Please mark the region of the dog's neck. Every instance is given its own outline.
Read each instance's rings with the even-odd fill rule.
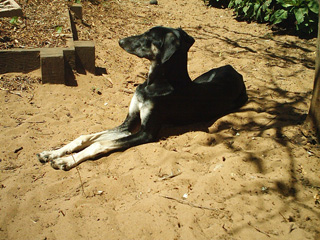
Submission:
[[[165,80],[174,87],[180,87],[185,85],[191,82],[188,72],[187,67],[187,53],[180,52],[176,52],[169,60],[164,63],[156,60],[151,62],[147,82],[148,85],[159,82],[160,83]]]

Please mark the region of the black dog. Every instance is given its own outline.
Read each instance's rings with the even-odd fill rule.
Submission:
[[[248,99],[242,76],[229,65],[212,70],[191,81],[187,71],[187,52],[194,42],[194,39],[181,29],[176,29],[161,27],[154,27],[143,34],[126,38],[119,41],[120,46],[128,52],[142,58],[150,60],[151,64],[147,80],[136,89],[129,107],[129,112],[124,122],[119,126],[113,129],[90,135],[81,136],[60,149],[41,153],[37,155],[41,162],[51,161],[52,168],[68,170],[84,161],[117,149],[124,149],[137,145],[155,141],[160,128],[165,124],[182,124],[213,119],[223,115],[244,105]],[[73,152],[78,152],[69,156],[63,156]]]

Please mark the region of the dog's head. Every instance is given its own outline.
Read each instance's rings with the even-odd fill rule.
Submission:
[[[180,28],[176,29],[163,27],[155,27],[140,35],[133,36],[119,40],[119,45],[126,51],[139,57],[147,59],[151,61],[157,61],[163,63],[167,61],[178,51],[187,52],[193,44],[195,40],[184,31]]]

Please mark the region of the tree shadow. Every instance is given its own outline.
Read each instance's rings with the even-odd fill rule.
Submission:
[[[197,39],[206,40],[216,40],[231,46],[233,50],[223,49],[223,53],[228,56],[233,55],[237,58],[241,59],[242,57],[251,58],[256,58],[258,56],[262,58],[270,60],[270,66],[277,66],[285,68],[290,64],[300,64],[309,69],[315,69],[314,64],[314,59],[307,55],[315,51],[316,45],[308,41],[302,43],[297,41],[282,41],[274,38],[273,35],[268,33],[262,36],[249,33],[232,30],[224,26],[222,27],[215,25],[211,25],[204,27],[184,27],[185,30]],[[215,57],[221,56],[221,51],[217,51],[211,47],[213,47],[212,42],[204,48]],[[233,33],[233,38],[227,36],[227,34],[221,35],[221,31],[227,33]],[[272,42],[274,47],[266,47],[266,42]]]
[[[266,155],[271,151],[273,147],[262,149],[258,151],[250,151],[234,143],[236,137],[235,133],[249,133],[252,138],[267,139],[279,148],[283,149],[283,155],[288,160],[284,173],[287,177],[280,179],[268,179],[272,184],[268,194],[273,194],[284,200],[279,208],[280,212],[290,211],[290,207],[294,206],[305,210],[320,220],[320,212],[314,209],[311,204],[313,196],[302,200],[300,191],[307,189],[320,189],[320,182],[314,179],[309,179],[297,171],[302,163],[295,154],[295,148],[304,149],[307,157],[306,143],[309,143],[308,148],[314,147],[319,153],[319,146],[315,146],[316,140],[305,135],[301,129],[306,118],[312,91],[298,92],[289,91],[284,87],[279,78],[270,77],[266,79],[255,79],[255,83],[260,82],[259,86],[252,86],[250,79],[245,79],[247,84],[249,100],[246,105],[233,114],[232,118],[245,118],[245,121],[238,123],[227,117],[220,119],[215,122],[216,127],[209,127],[209,132],[215,138],[220,139],[219,144],[223,144],[234,153],[244,156],[244,164],[253,165],[258,174],[268,175]],[[239,31],[231,30],[226,27],[214,26],[207,26],[199,28],[186,27],[186,31],[195,37],[208,42],[205,48],[209,56],[223,60],[238,59],[249,59],[253,61],[257,59],[266,60],[269,64],[265,68],[274,67],[285,70],[292,66],[297,66],[295,71],[286,76],[291,77],[302,72],[304,68],[314,70],[315,64],[312,54],[316,49],[316,45],[310,41],[293,40],[287,41],[268,34],[262,36]],[[241,195],[251,195],[250,188],[257,188],[249,182],[247,186],[231,194],[227,193],[226,201]],[[229,230],[234,233],[249,227],[246,223]],[[268,214],[268,221],[280,216],[279,212],[272,214]],[[221,50],[214,47],[214,43],[220,43]],[[223,134],[230,129],[234,129],[232,134]],[[262,223],[267,220],[257,220],[257,224]],[[315,234],[319,234],[316,228],[312,228]],[[250,73],[245,67],[243,71]],[[267,193],[260,192],[261,196]]]

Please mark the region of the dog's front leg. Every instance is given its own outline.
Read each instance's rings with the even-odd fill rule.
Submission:
[[[83,150],[77,153],[73,154],[69,156],[53,159],[51,162],[51,166],[56,169],[65,170],[69,170],[84,161],[93,158],[99,154],[105,153],[109,150],[112,150],[112,141],[104,140],[106,141],[96,142],[92,144]]]
[[[66,157],[59,158],[51,160],[51,166],[56,169],[64,170],[68,170],[89,159],[92,159],[100,155],[105,154],[113,150],[123,149],[138,145],[152,141],[153,137],[148,133],[142,130],[136,133],[131,135],[125,136],[121,138],[113,140],[106,140],[98,141],[89,146],[83,150],[79,152]]]
[[[125,149],[134,146],[146,143],[153,141],[156,137],[161,126],[158,118],[155,114],[151,114],[151,112],[148,107],[143,107],[141,112],[141,116],[142,121],[140,129],[138,132],[125,136],[120,137],[112,140],[105,138],[103,134],[99,138],[98,137],[94,143],[83,150],[70,156],[54,159],[51,162],[52,167],[56,169],[68,170],[89,159],[92,159],[102,154],[105,154],[113,150]]]
[[[77,138],[71,142],[60,148],[56,150],[48,151],[44,151],[41,153],[37,154],[37,156],[40,162],[44,163],[63,156],[70,153],[77,151],[78,151],[87,147],[103,136],[107,139],[109,135],[111,139],[116,136],[115,131],[109,130],[97,133],[88,135],[83,135]],[[118,137],[122,136],[126,136],[130,134],[129,132],[122,132],[117,134]]]
[[[67,154],[79,151],[89,146],[97,141],[110,140],[121,138],[127,136],[131,134],[131,130],[139,121],[137,114],[130,113],[127,117],[125,121],[119,126],[115,128],[97,133],[88,135],[83,135],[74,140],[61,148],[56,150],[49,151],[45,151],[41,153],[37,154],[39,161],[43,163],[48,162],[61,157]]]

